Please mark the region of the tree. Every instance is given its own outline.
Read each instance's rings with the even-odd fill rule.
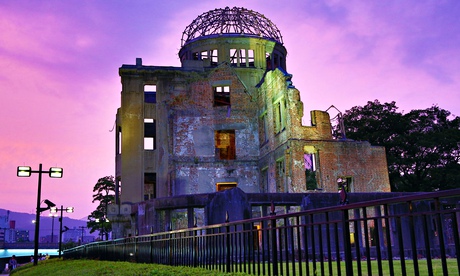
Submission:
[[[113,176],[106,176],[98,180],[93,189],[93,198],[92,202],[100,202],[96,209],[88,217],[87,227],[90,229],[90,234],[98,230],[101,234],[102,240],[105,234],[105,240],[108,240],[108,234],[111,232],[112,228],[110,221],[107,218],[107,209],[109,204],[114,203],[115,199],[115,185]]]
[[[381,104],[377,99],[362,107],[358,106],[346,111],[343,117],[347,138],[368,141],[373,145],[384,146],[386,150],[390,181],[392,191],[406,191],[410,192],[442,190],[460,187],[460,118],[451,115],[451,113],[436,106],[422,110],[413,110],[406,114],[399,113],[395,102]]]

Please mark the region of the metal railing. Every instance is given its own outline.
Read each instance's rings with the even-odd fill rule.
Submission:
[[[275,205],[271,209],[272,213],[265,217],[201,227],[177,230],[83,245],[64,251],[64,258],[90,258],[104,260],[155,263],[178,266],[191,266],[226,272],[243,272],[256,275],[410,275],[428,274],[457,275],[460,270],[460,261],[457,257],[460,251],[459,230],[458,224],[459,218],[460,189],[455,190],[416,194],[393,198],[277,215]]]

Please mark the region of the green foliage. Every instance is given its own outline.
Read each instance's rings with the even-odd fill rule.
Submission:
[[[113,176],[105,176],[107,177],[100,178],[93,188],[93,198],[92,202],[98,202],[99,204],[96,209],[88,217],[87,227],[90,229],[90,234],[96,231],[100,231],[104,235],[106,240],[108,239],[108,233],[111,232],[112,228],[110,221],[107,218],[107,211],[108,205],[115,202],[115,190],[116,188]]]
[[[244,275],[250,275],[243,273],[225,273],[198,268],[190,267],[177,267],[154,264],[144,264],[124,262],[115,262],[92,260],[71,260],[51,259],[44,261],[40,261],[37,266],[33,266],[31,263],[20,267],[12,272],[11,275],[22,276],[36,276],[63,275],[70,276],[93,275],[117,275],[121,276],[134,275],[178,276],[190,276],[195,275],[212,276],[223,275],[221,276]]]
[[[437,106],[422,110],[413,110],[406,114],[398,113],[395,102],[381,104],[377,99],[362,107],[358,106],[346,111],[343,117],[347,138],[356,140],[369,141],[372,145],[385,146],[391,186],[393,191],[405,191],[409,192],[442,190],[460,187],[460,118],[452,116],[450,112],[442,109]]]

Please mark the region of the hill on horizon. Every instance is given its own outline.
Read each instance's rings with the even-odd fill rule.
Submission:
[[[13,211],[4,209],[0,208],[0,228],[9,228],[9,221],[15,221],[15,229],[20,230],[29,230],[29,239],[33,240],[34,237],[35,227],[34,223],[31,221],[35,220],[36,216],[35,214],[26,213],[18,212]],[[51,235],[52,231],[53,222],[53,218],[49,216],[49,211],[46,211],[41,214],[40,219],[40,237]],[[66,217],[66,213],[64,211],[63,216],[63,227],[66,226],[71,229],[83,227],[86,227],[86,219],[74,219]],[[54,235],[58,235],[60,226],[58,217],[54,217]],[[7,222],[6,217],[8,211],[9,211],[9,217]],[[90,235],[88,230],[86,228],[86,235]]]

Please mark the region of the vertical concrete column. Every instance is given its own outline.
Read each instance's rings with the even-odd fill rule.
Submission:
[[[133,203],[143,201],[144,177],[144,88],[143,81],[137,76],[133,77],[129,76],[122,76],[121,110],[121,125],[122,129],[121,148],[121,173],[122,177],[121,182],[122,189],[121,198],[122,203],[127,202]]]

